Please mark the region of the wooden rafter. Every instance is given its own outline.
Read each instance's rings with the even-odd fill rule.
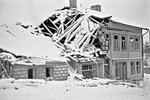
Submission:
[[[44,23],[42,23],[43,25],[49,33],[53,36],[53,34],[47,27]]]
[[[58,29],[58,28],[53,22],[50,18],[48,18],[51,23],[53,23],[54,26]]]

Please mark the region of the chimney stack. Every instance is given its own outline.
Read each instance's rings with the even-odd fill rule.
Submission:
[[[75,8],[76,10],[77,6],[77,0],[69,0],[70,8],[73,9]]]
[[[101,5],[92,5],[91,8],[93,10],[101,12]]]

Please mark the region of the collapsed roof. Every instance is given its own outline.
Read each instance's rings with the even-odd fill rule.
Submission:
[[[92,10],[87,10],[84,12],[74,11],[66,9],[64,10],[60,10],[49,17],[36,28],[38,32],[50,37],[55,45],[63,50],[63,55],[66,57],[73,58],[71,59],[77,60],[77,59],[82,57],[85,58],[90,58],[92,61],[94,58],[101,57],[102,55],[106,55],[106,54],[108,50],[108,43],[109,39],[108,38],[108,34],[105,33],[104,29],[107,28],[111,16],[103,17],[97,16],[97,14],[93,11],[92,13]]]

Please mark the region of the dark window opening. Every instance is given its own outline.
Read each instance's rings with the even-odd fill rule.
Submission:
[[[118,36],[114,36],[114,39],[118,39]]]
[[[140,46],[139,37],[135,37],[135,50],[139,50],[140,48]]]
[[[28,69],[28,77],[29,79],[33,79],[33,69]]]
[[[122,42],[121,46],[122,50],[127,50],[127,43],[126,38],[127,37],[123,36],[121,37],[122,41],[121,44]]]
[[[50,77],[50,68],[46,68],[46,77]]]

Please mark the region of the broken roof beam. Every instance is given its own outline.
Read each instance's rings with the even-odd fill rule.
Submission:
[[[83,18],[82,18],[79,20],[71,26],[70,25],[71,28],[66,32],[63,33],[65,34],[60,34],[57,39],[56,41],[58,42],[59,41],[64,37],[72,32],[74,29],[75,28],[82,22]]]
[[[89,34],[88,38],[85,40],[81,47],[81,50],[83,50],[85,45],[87,45],[89,42],[91,37],[94,33],[95,31],[98,32],[95,30],[98,30],[98,27],[97,27],[90,33],[92,34]]]
[[[58,28],[49,17],[48,19],[54,26],[58,31]]]
[[[67,43],[72,40],[73,37],[75,37],[75,35],[79,33],[81,30],[80,29],[80,25],[79,25],[69,34],[68,35],[66,39],[66,42],[64,43]]]
[[[50,34],[52,37],[53,35],[53,34],[43,22],[42,24]]]

